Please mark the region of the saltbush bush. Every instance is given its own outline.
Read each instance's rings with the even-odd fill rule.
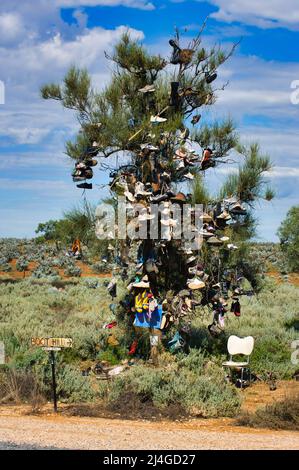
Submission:
[[[139,403],[148,403],[158,409],[164,409],[170,406],[175,406],[185,414],[202,417],[235,416],[240,409],[240,400],[237,390],[225,381],[224,371],[220,367],[205,358],[199,350],[191,350],[188,359],[175,363],[169,368],[152,368],[141,366],[134,367],[126,374],[116,379],[112,384],[109,396],[109,400],[112,407],[122,407],[129,397]]]
[[[80,277],[82,272],[80,268],[73,263],[69,263],[66,267],[64,271],[64,273],[66,276],[73,277]]]

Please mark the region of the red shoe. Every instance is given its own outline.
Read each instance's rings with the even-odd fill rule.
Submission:
[[[136,351],[138,345],[138,341],[136,338],[136,341],[135,339],[130,347],[129,353],[127,354],[131,355],[134,355]]]

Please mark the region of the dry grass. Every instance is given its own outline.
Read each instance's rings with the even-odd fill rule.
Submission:
[[[257,428],[268,428],[278,430],[286,430],[299,431],[299,392],[285,397],[284,400],[266,406],[262,408],[257,409],[255,413],[243,413],[237,420],[237,425],[246,426]]]

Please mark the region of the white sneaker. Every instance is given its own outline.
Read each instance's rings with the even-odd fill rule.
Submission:
[[[155,86],[153,85],[147,85],[144,87],[139,89],[138,91],[142,93],[151,93],[155,91]]]
[[[184,178],[186,178],[190,180],[193,180],[194,179],[194,175],[193,174],[189,172],[189,174],[188,172],[185,176],[184,174]]]
[[[153,123],[163,123],[167,121],[167,119],[165,118],[163,118],[159,116],[151,116],[150,122]]]
[[[228,244],[227,247],[228,249],[233,250],[237,250],[238,248],[236,245],[232,244]]]
[[[140,147],[142,150],[145,149],[151,150],[154,151],[158,151],[159,149],[158,147],[151,145],[153,144],[148,144],[148,143],[146,144],[141,144]]]
[[[230,240],[230,238],[226,236],[222,236],[221,238],[220,236],[220,240],[223,242],[226,242]]]

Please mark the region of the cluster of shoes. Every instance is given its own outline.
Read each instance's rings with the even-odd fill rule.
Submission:
[[[73,181],[77,183],[77,187],[81,189],[92,189],[92,183],[89,183],[85,180],[91,180],[93,177],[93,171],[92,167],[96,166],[98,162],[95,158],[98,154],[98,147],[95,141],[92,146],[87,148],[84,154],[81,159],[76,162],[75,167],[72,174]]]
[[[178,40],[170,39],[169,43],[173,50],[171,58],[170,63],[174,65],[187,66],[191,63],[195,52],[195,48],[181,48],[179,45]],[[212,72],[205,71],[205,79],[208,84],[212,83],[217,77],[217,73],[212,71]]]
[[[123,264],[125,276],[120,276],[125,279],[130,275],[125,298],[120,303],[124,314],[129,315],[135,328],[148,328],[155,339],[157,330],[164,331],[177,324],[178,330],[168,347],[174,351],[185,346],[188,341],[188,331],[184,332],[180,326],[182,322],[186,322],[199,305],[211,305],[213,309],[213,322],[209,328],[211,335],[215,326],[224,327],[224,315],[227,310],[227,302],[224,298],[225,292],[224,286],[215,284],[217,278],[203,262],[201,250],[204,243],[211,255],[218,251],[212,249],[221,247],[228,252],[239,248],[227,236],[227,227],[235,222],[242,223],[242,218],[247,212],[237,197],[231,197],[217,203],[205,205],[205,212],[197,213],[197,209],[190,207],[186,225],[184,219],[186,211],[186,203],[191,203],[192,196],[173,189],[173,183],[192,181],[197,173],[215,166],[219,156],[214,148],[201,148],[190,139],[189,130],[183,127],[175,132],[166,132],[164,125],[167,121],[167,107],[157,114],[155,110],[148,119],[150,129],[137,131],[132,138],[142,135],[134,155],[133,164],[122,166],[110,173],[110,188],[115,196],[124,196],[126,203],[126,213],[129,224],[130,237],[124,242],[131,244],[136,240],[142,238],[138,249],[135,267],[132,260],[120,253],[120,261],[119,265]],[[214,96],[210,93],[202,97],[198,90],[183,87],[180,82],[171,82],[170,106],[179,110],[183,99],[195,109],[203,104],[212,104]],[[177,41],[171,40],[170,44],[174,50],[170,62],[185,68],[192,62],[194,53],[192,49],[181,49]],[[148,102],[156,89],[155,84],[148,84],[138,90]],[[213,69],[205,74],[204,79],[208,86],[217,78],[217,73]],[[237,317],[240,312],[240,304],[235,291],[231,309]],[[113,278],[108,288],[113,299],[116,295],[117,279]],[[138,334],[131,345],[129,354],[133,356],[138,348]],[[197,124],[201,118],[200,113],[192,116],[192,125]],[[155,223],[157,228],[156,237],[150,236],[150,229],[155,229]],[[140,230],[144,227],[146,236],[140,237]],[[177,229],[180,233],[179,241],[176,237]],[[181,256],[177,256],[178,250],[182,251]],[[188,236],[183,230],[187,228]]]
[[[224,330],[225,324],[225,315],[228,311],[228,298],[227,291],[223,287],[222,283],[218,283],[212,286],[215,293],[210,300],[213,310],[213,316],[212,323],[208,327],[210,334],[215,337],[219,336]],[[241,305],[239,299],[240,295],[242,295],[242,289],[236,286],[232,291],[230,312],[234,313],[236,317],[241,317]],[[222,297],[223,291],[226,292],[225,298]]]

